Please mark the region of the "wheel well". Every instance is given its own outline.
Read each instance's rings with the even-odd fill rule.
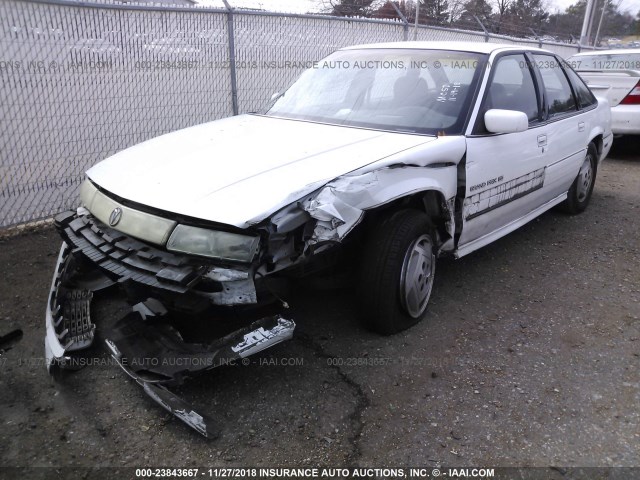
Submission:
[[[603,150],[603,137],[601,134],[596,136],[592,139],[590,143],[594,143],[595,144],[598,156],[599,159],[601,155]]]
[[[447,223],[453,221],[453,205],[449,206],[445,197],[441,192],[434,190],[428,190],[409,195],[395,200],[389,203],[366,211],[364,224],[369,225],[375,224],[378,219],[393,212],[406,209],[415,209],[426,213],[437,230],[440,244],[450,238],[447,228]]]

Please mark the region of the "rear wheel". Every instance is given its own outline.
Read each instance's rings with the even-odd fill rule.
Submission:
[[[399,332],[408,328],[424,318],[433,285],[436,261],[435,250],[435,230],[426,214],[417,210],[402,210],[386,218],[371,235],[367,240],[361,265],[358,286],[358,294],[362,319],[367,327],[379,333],[387,335]]]
[[[583,212],[588,206],[593,190],[595,183],[597,167],[597,150],[594,144],[590,143],[586,155],[581,166],[578,174],[568,193],[567,199],[560,205],[560,209],[565,212],[571,214],[577,214]]]

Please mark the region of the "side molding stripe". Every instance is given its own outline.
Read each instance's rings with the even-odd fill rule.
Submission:
[[[537,170],[516,178],[503,184],[487,189],[465,198],[463,208],[463,215],[466,221],[472,219],[515,200],[541,188],[544,182],[546,167]]]

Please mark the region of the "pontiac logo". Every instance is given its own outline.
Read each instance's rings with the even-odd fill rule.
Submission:
[[[123,213],[121,208],[117,207],[111,213],[109,217],[109,225],[113,227],[117,225],[121,219]]]

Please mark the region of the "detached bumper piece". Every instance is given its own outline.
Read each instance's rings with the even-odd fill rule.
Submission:
[[[195,411],[191,405],[171,392],[168,387],[181,384],[188,378],[221,365],[229,365],[243,358],[263,350],[292,337],[295,326],[294,322],[275,316],[261,319],[242,329],[234,332],[209,344],[188,343],[184,341],[178,331],[162,318],[166,315],[160,303],[154,300],[149,301],[135,306],[133,311],[117,323],[105,341],[113,357],[124,371],[139,384],[150,397],[168,411],[207,438],[216,438],[218,434],[213,421],[205,415]]]

